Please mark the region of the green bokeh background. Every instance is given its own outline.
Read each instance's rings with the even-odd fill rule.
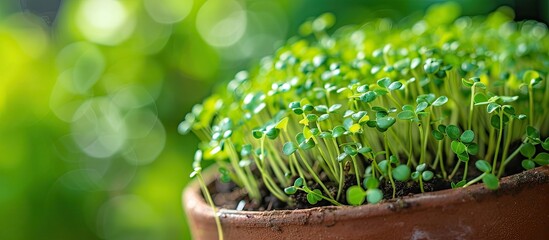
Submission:
[[[431,5],[442,1],[373,0],[369,1],[291,0],[272,1],[260,0],[85,0],[62,1],[58,12],[53,1],[0,1],[0,239],[190,239],[189,231],[181,205],[181,191],[189,180],[191,160],[197,141],[193,136],[177,135],[177,125],[191,107],[205,97],[218,82],[228,80],[238,71],[250,67],[262,57],[271,53],[288,38],[295,35],[301,22],[325,12],[333,12],[337,19],[336,27],[380,17],[389,18],[396,22],[417,18]],[[495,1],[457,0],[464,15],[486,14],[505,4],[515,9],[517,19],[533,18],[548,23],[549,2],[543,0],[519,1],[504,0]]]

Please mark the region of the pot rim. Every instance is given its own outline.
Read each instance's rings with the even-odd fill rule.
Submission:
[[[308,223],[334,221],[337,217],[337,221],[379,216],[406,211],[421,211],[426,209],[437,208],[449,205],[458,205],[475,202],[508,194],[516,194],[524,188],[533,188],[541,184],[549,183],[549,166],[543,166],[505,177],[500,179],[500,187],[496,190],[488,190],[481,182],[464,188],[442,190],[411,195],[389,200],[376,204],[368,204],[357,206],[324,206],[304,209],[288,210],[250,211],[218,208],[218,213],[221,217],[222,222],[228,218],[240,221],[231,221],[232,226],[249,226],[263,223],[267,225],[272,225],[274,220],[281,225],[291,225],[306,218]],[[214,213],[209,205],[207,205],[200,193],[200,188],[198,183],[195,179],[184,189],[182,201],[186,211],[192,210],[194,217],[206,219],[213,219]],[[216,168],[212,166],[204,174],[205,181],[209,183],[216,177],[218,171],[211,171]],[[326,213],[331,213],[332,217],[327,218]],[[241,219],[251,219],[247,221]]]

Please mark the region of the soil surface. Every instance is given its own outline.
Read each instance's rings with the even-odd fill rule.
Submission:
[[[321,206],[327,206],[334,205],[327,201],[323,200],[314,205],[308,203],[305,192],[299,191],[292,195],[293,205],[289,205],[285,202],[279,200],[274,195],[270,194],[266,187],[260,182],[260,187],[261,195],[264,196],[261,202],[254,202],[246,195],[246,191],[233,183],[224,183],[217,179],[208,186],[210,192],[216,205],[226,209],[255,211],[276,210],[288,210],[309,208]],[[397,199],[403,197],[421,193],[419,183],[411,181],[405,182],[395,181]],[[439,177],[435,177],[430,181],[424,183],[424,192],[430,192],[437,191],[451,188],[451,181],[445,180]],[[347,188],[357,184],[354,174],[348,174],[345,179],[343,190],[339,202],[343,204],[348,205],[345,195]],[[385,198],[381,201],[395,201],[392,198],[392,188],[391,183],[387,180],[381,180],[379,188],[383,193]],[[508,165],[504,176],[511,175],[523,171],[519,160],[514,160]],[[473,179],[481,174],[474,166],[474,164],[469,164],[467,180]],[[328,178],[323,181],[334,196],[337,195],[337,185],[328,181]],[[452,182],[458,182],[462,179],[463,173],[463,167],[453,177]],[[309,182],[308,185],[311,189],[319,188],[317,183]]]

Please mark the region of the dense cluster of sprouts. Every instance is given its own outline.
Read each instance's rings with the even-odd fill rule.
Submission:
[[[379,186],[384,181],[392,186],[393,192],[384,194],[395,197],[395,183],[416,181],[424,192],[424,182],[438,178],[452,182],[452,187],[465,187],[481,181],[490,189],[497,189],[499,178],[505,175],[506,166],[512,161],[519,161],[526,170],[549,163],[549,139],[545,138],[549,130],[549,88],[546,82],[549,66],[549,36],[545,25],[535,21],[513,22],[511,10],[503,8],[485,17],[466,17],[436,16],[448,6],[443,6],[412,25],[396,26],[387,19],[376,20],[360,26],[344,26],[330,35],[325,31],[334,24],[334,17],[328,13],[303,24],[300,31],[304,37],[291,39],[272,57],[265,57],[253,71],[238,73],[228,84],[192,110],[178,128],[184,134],[192,130],[202,141],[195,157],[193,176],[200,173],[202,159],[217,162],[221,181],[231,181],[243,188],[252,200],[261,201],[260,187],[264,186],[276,197],[292,206],[292,194],[301,191],[307,193],[307,201],[313,205],[320,201],[327,201],[334,205],[376,203],[382,200],[384,195]],[[352,177],[353,187],[343,187],[348,175]],[[477,170],[474,175],[467,172],[474,166]]]

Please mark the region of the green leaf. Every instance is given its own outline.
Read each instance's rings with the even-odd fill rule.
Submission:
[[[515,115],[516,112],[514,107],[509,105],[504,105],[503,108],[504,112],[509,115]]]
[[[333,137],[331,132],[323,132],[318,135],[322,138],[326,138],[328,139],[333,138]]]
[[[372,176],[368,176],[370,177],[366,177],[363,181],[363,184],[366,189],[373,189],[378,188],[379,184],[379,180],[376,178]]]
[[[275,127],[278,129],[286,130],[284,129],[286,129],[289,118],[287,117],[285,117],[282,119],[277,123]]]
[[[416,58],[412,59],[410,66],[411,69],[415,69],[416,68],[420,65],[421,61],[421,59],[419,58]]]
[[[412,105],[403,105],[402,108],[403,111],[413,111],[414,109]]]
[[[369,85],[367,84],[363,84],[365,85],[362,85],[358,87],[357,88],[357,92],[359,93],[363,93],[369,90]]]
[[[293,186],[289,186],[291,187],[286,187],[284,190],[285,193],[289,195],[292,195],[296,193],[297,192],[297,188]]]
[[[295,114],[299,115],[303,114],[303,110],[300,108],[293,108],[292,110]]]
[[[314,106],[311,105],[311,104],[307,104],[303,106],[303,111],[306,112],[310,112],[314,110]]]
[[[432,74],[438,71],[440,66],[440,63],[437,61],[433,59],[429,58],[428,60],[427,58],[425,65],[424,64],[424,69],[427,74]]]
[[[380,170],[384,175],[387,174],[388,166],[388,160],[383,160],[378,163],[378,168],[379,166]]]
[[[422,174],[422,176],[423,180],[428,181],[429,181],[434,177],[434,173],[432,171],[426,170],[428,171],[424,171]]]
[[[448,100],[449,99],[445,96],[441,96],[435,100],[432,104],[434,106],[441,106],[447,102]]]
[[[471,154],[472,155],[476,155],[478,153],[479,149],[479,145],[475,143],[470,143],[472,144],[467,145],[467,153]]]
[[[415,111],[416,113],[420,112],[424,110],[428,107],[428,103],[426,102],[420,102],[417,106]]]
[[[492,169],[491,165],[486,161],[484,160],[477,160],[475,163],[476,168],[480,171],[483,172],[490,172]]]
[[[362,127],[358,124],[354,124],[349,127],[349,131],[354,134],[355,133],[356,133],[360,132],[361,128]]]
[[[298,187],[300,187],[304,185],[304,179],[300,177],[298,178],[294,181],[294,182],[293,186]]]
[[[272,128],[270,129],[269,129],[265,135],[270,139],[273,140],[277,138],[280,132],[280,129],[276,128]]]
[[[461,142],[454,140],[453,142],[452,140],[451,147],[452,151],[457,154],[461,154],[465,152],[466,150],[466,146]]]
[[[421,172],[425,171],[427,165],[425,164],[427,163],[421,163],[423,164],[419,164],[416,168],[416,171]]]
[[[491,174],[486,174],[482,179],[483,183],[485,184],[488,189],[494,190],[498,189],[499,185],[499,181],[497,177],[495,175]]]
[[[500,105],[496,103],[489,103],[487,106],[487,112],[490,113],[494,112],[494,111],[500,107]]]
[[[521,148],[520,151],[523,156],[529,159],[533,157],[536,151],[536,150],[533,144],[529,143],[525,143]]]
[[[343,135],[345,132],[346,131],[344,127],[342,126],[337,126],[333,129],[332,134],[332,135],[335,139],[336,138]]]
[[[377,88],[379,89],[374,89],[374,94],[375,92],[376,96],[383,96],[388,94],[386,93],[390,93],[388,91],[382,88]]]
[[[411,176],[412,180],[417,181],[418,181],[420,176],[421,176],[421,173],[417,171],[413,172],[412,172]]]
[[[342,153],[338,156],[338,161],[341,162],[348,156],[348,154],[344,152]]]
[[[195,163],[199,166],[197,166],[194,168],[199,167],[201,160],[202,162],[203,156],[203,151],[199,149],[195,152],[194,156],[193,161],[194,159],[194,163]]]
[[[538,139],[540,138],[540,134],[538,130],[535,128],[531,126],[528,126],[526,132],[527,132],[527,136],[532,139]]]
[[[461,131],[458,126],[452,125],[450,125],[446,127],[446,133],[450,139],[455,140],[456,140],[460,137],[461,133]]]
[[[439,124],[437,128],[441,133],[445,134],[443,133],[446,133],[446,129],[447,127],[445,125],[441,124],[440,125]]]
[[[463,86],[464,86],[468,88],[471,88],[473,85],[473,81],[464,79],[463,77],[462,80],[461,79]]]
[[[410,177],[411,172],[409,167],[408,166],[403,164],[404,165],[400,165],[393,169],[392,172],[393,178],[397,180],[398,181],[407,181]]]
[[[360,99],[363,103],[364,102],[368,103],[374,101],[376,97],[377,96],[375,92],[371,91],[369,91],[365,93],[360,96]]]
[[[314,205],[319,202],[319,201],[323,199],[317,195],[323,196],[320,190],[318,189],[314,189],[313,191],[308,193],[307,196],[307,200],[310,204]]]
[[[513,102],[517,100],[518,100],[518,96],[499,96],[499,100],[504,103],[508,103]]]
[[[404,111],[403,111],[397,114],[397,117],[402,120],[410,120],[414,118],[415,118],[415,113],[411,111],[407,110],[406,110]]]
[[[543,149],[547,150],[548,152],[549,150],[549,137],[547,138],[546,138],[544,142],[541,144]]]
[[[291,155],[297,150],[297,146],[292,142],[286,142],[282,148],[282,152],[287,156],[289,156]]]
[[[469,154],[468,156],[467,152],[464,152],[460,154],[457,154],[458,159],[463,162],[468,162],[469,160]]]
[[[378,118],[377,121],[377,127],[381,128],[382,129],[387,129],[393,125],[396,121],[396,119],[392,117],[384,117],[382,118]]]
[[[240,155],[243,157],[249,156],[252,152],[252,148],[253,148],[251,144],[247,144],[243,146],[242,147],[242,148],[240,152]]]
[[[373,150],[369,147],[363,147],[359,149],[358,148],[358,152],[362,154],[366,154],[372,151]]]
[[[543,152],[541,152],[532,160],[539,165],[543,166],[545,165],[549,165],[549,153]]]
[[[444,134],[443,134],[439,131],[435,129],[436,130],[434,130],[431,132],[434,138],[439,141],[443,139],[444,139]]]
[[[352,186],[347,189],[347,202],[351,205],[357,206],[362,204],[364,202],[366,195],[366,193],[360,186],[356,185],[354,186]]]
[[[474,102],[475,104],[479,103],[483,103],[488,101],[488,97],[483,93],[479,93],[481,92],[477,93],[476,93],[474,97]]]
[[[258,129],[254,130],[252,130],[252,134],[254,138],[259,139],[263,136],[263,131],[262,131]]]
[[[535,168],[535,164],[534,161],[527,159],[528,160],[523,160],[521,163],[522,167],[527,170],[529,170]]]
[[[324,113],[328,113],[328,107],[325,105],[317,105],[316,107],[315,105],[315,110],[319,113],[326,114]]]
[[[453,183],[452,181],[451,185],[453,189],[457,188],[462,187],[467,183],[466,180],[462,180],[456,183]]]
[[[540,78],[540,76],[538,72],[533,70],[529,70],[525,72],[523,76],[523,82],[526,84],[531,84],[535,82],[536,80],[536,79]]]
[[[304,126],[303,129],[303,134],[304,140],[308,140],[310,139],[314,136],[310,128],[306,126]],[[301,143],[304,141],[299,141],[299,143]]]
[[[394,164],[398,164],[399,162],[399,161],[395,155],[391,155],[389,159],[390,163]]]
[[[389,91],[390,90],[391,91],[400,89],[403,85],[401,82],[397,81],[393,82],[388,86]]]
[[[383,199],[383,195],[382,191],[376,188],[372,189],[368,189],[366,192],[367,196],[367,202],[371,204],[373,204],[377,203]]]
[[[495,128],[495,129],[499,129],[500,127],[500,119],[499,115],[492,115],[490,119],[491,126]]]
[[[321,122],[326,120],[331,116],[328,114],[322,114],[317,120],[317,122]]]
[[[342,105],[340,104],[335,104],[331,106],[330,107],[328,110],[329,113],[335,112],[336,111],[342,107]]]
[[[486,89],[487,88],[486,85],[485,85],[481,82],[475,82],[474,86],[482,89]]]
[[[299,144],[299,148],[303,149],[304,150],[308,150],[314,148],[316,144],[315,143],[313,139],[309,139],[309,140],[303,142]]]
[[[389,78],[385,77],[381,79],[380,78],[377,82],[377,86],[378,84],[379,86],[385,88],[389,88],[387,87],[391,84],[391,80]]]
[[[289,105],[289,107],[290,109],[299,108],[301,107],[301,105],[299,101],[294,101],[295,102],[291,102]]]
[[[467,130],[463,132],[460,137],[461,142],[466,143],[470,143],[474,140],[474,136],[475,136],[473,131],[471,130]]]
[[[318,120],[318,116],[315,114],[308,114],[306,117],[309,122],[314,122]]]
[[[358,152],[357,151],[355,148],[349,145],[345,145],[347,146],[344,146],[344,152],[348,154],[348,155],[353,157],[357,155]]]

